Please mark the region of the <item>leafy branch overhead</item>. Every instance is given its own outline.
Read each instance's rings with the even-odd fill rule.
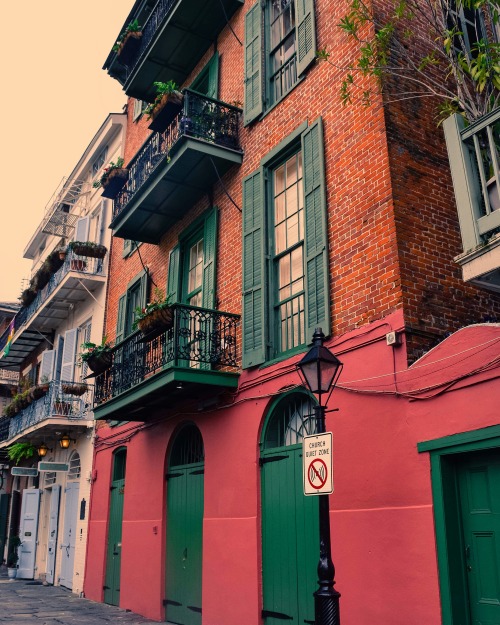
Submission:
[[[349,10],[337,26],[351,39],[357,43],[357,49],[353,61],[347,66],[337,62],[332,52],[325,49],[317,51],[317,57],[327,62],[342,73],[340,96],[344,104],[359,102],[366,106],[372,103],[374,96],[383,92],[385,103],[410,99],[437,98],[439,115],[442,119],[455,112],[461,113],[471,122],[499,106],[500,90],[500,44],[496,42],[493,34],[499,22],[500,0],[393,0],[387,3],[370,5],[362,0],[349,0]]]

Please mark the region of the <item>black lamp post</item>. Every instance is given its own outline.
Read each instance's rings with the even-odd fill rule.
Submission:
[[[340,375],[343,365],[328,348],[323,345],[325,338],[321,328],[316,328],[313,337],[313,345],[304,357],[297,363],[297,367],[303,381],[310,391],[318,396],[318,405],[314,406],[316,422],[316,433],[321,434],[326,432],[326,423],[325,419],[326,405]],[[314,592],[315,602],[315,625],[340,625],[339,601],[340,593],[334,588],[335,582],[335,568],[332,561],[331,553],[329,509],[329,494],[320,494],[319,499],[320,549],[320,557],[317,570],[319,588]],[[326,394],[326,400],[322,404],[322,398]]]

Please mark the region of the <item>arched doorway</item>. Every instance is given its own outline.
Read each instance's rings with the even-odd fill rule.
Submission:
[[[169,458],[167,478],[167,542],[166,565],[166,620],[181,625],[201,625],[202,579],[202,547],[204,496],[204,448],[201,433],[194,424],[187,424],[179,431],[172,446]]]
[[[108,531],[106,570],[105,584],[104,589],[104,602],[113,605],[119,605],[120,595],[120,585],[121,551],[124,495],[126,467],[126,448],[121,448],[114,452],[113,462]]]
[[[317,497],[305,497],[303,493],[302,442],[304,436],[315,433],[316,425],[313,416],[314,401],[307,393],[292,392],[280,398],[271,409],[262,433],[260,462],[261,466],[262,542],[263,616],[266,625],[282,625],[284,619],[300,625],[314,622],[314,602],[313,593],[317,588],[317,567],[319,552],[319,509]]]

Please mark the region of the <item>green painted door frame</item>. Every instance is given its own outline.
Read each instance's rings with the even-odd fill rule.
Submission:
[[[493,450],[500,452],[500,425],[490,427],[418,443],[417,448],[420,453],[426,452],[430,453],[431,483],[433,499],[437,554],[443,625],[473,625],[469,603],[469,590],[467,576],[469,572],[462,523],[463,504],[460,499],[459,475],[463,471],[462,467],[470,460],[472,452],[489,452]]]
[[[113,478],[111,489],[107,550],[105,585],[104,588],[104,602],[109,604],[118,606],[120,602],[120,587],[121,563],[123,511],[125,484],[126,450],[121,449],[114,455]]]

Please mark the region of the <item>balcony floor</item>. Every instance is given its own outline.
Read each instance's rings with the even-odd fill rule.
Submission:
[[[170,154],[170,162],[166,156],[140,190],[138,190],[125,207],[113,220],[111,224],[114,236],[149,243],[158,244],[167,229],[184,216],[187,210],[206,193],[208,189],[234,165],[241,165],[243,156],[241,152],[193,138],[183,136],[178,141]]]
[[[155,411],[164,407],[171,407],[182,401],[202,400],[214,396],[216,389],[237,389],[239,373],[212,371],[182,367],[175,367],[151,376],[145,380],[106,402],[93,408],[95,419],[108,419],[146,422],[155,418]]]

